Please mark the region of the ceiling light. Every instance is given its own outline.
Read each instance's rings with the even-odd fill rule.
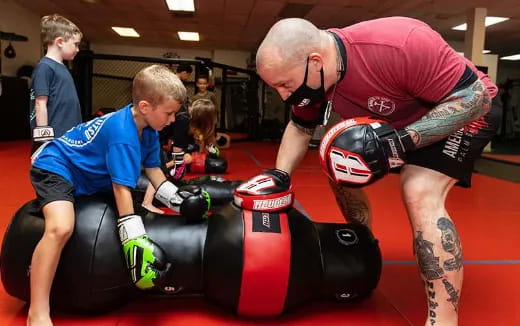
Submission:
[[[140,35],[134,30],[136,29],[125,27],[112,27],[112,28],[115,32],[121,36],[126,37],[140,37]]]
[[[185,32],[179,31],[178,34],[180,40],[187,41],[199,41],[199,33],[197,32]]]
[[[499,17],[487,16],[485,19],[485,25],[486,27],[492,25],[505,21],[509,20],[511,18],[505,17]],[[467,24],[465,23],[454,27],[452,27],[452,30],[456,30],[465,31],[467,30]]]
[[[513,61],[520,60],[520,54],[515,54],[517,55],[512,55],[499,58],[502,60],[508,60]]]
[[[195,11],[194,4],[194,0],[166,0],[166,3],[170,11],[184,11],[193,12]]]

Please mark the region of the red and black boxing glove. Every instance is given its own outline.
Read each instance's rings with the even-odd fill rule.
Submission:
[[[319,157],[321,165],[325,172],[332,181],[354,187],[366,186],[382,178],[392,169],[397,168],[405,164],[407,152],[414,150],[415,146],[410,136],[406,130],[395,130],[388,122],[365,117],[344,120],[331,127],[323,137],[319,149]]]
[[[252,178],[235,189],[234,198],[234,204],[245,209],[267,212],[271,212],[283,210],[292,206],[294,199],[294,195],[289,174],[287,172],[277,169],[271,169],[263,172],[263,173]]]

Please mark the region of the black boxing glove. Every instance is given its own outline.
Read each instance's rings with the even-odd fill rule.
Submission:
[[[234,195],[234,204],[245,209],[268,212],[280,211],[292,206],[294,199],[294,195],[289,174],[287,172],[277,169],[265,170],[262,174],[260,174],[250,179],[236,188]]]
[[[211,157],[207,156],[204,162],[204,165],[205,173],[215,173],[219,174],[224,173],[227,171],[227,161],[225,158],[221,157]]]
[[[200,150],[200,149],[199,145],[195,144],[188,144],[184,150],[186,153],[190,153],[190,154],[195,152],[199,152]]]
[[[185,217],[189,220],[199,220],[205,217],[211,206],[211,199],[209,195],[206,191],[200,189],[200,187],[192,185],[181,186],[179,188],[169,181],[164,181],[157,189],[154,197],[169,208]]]
[[[372,183],[386,175],[390,170],[404,165],[406,160],[406,153],[415,149],[412,139],[406,130],[397,130],[384,121],[364,117],[350,119],[342,121],[330,128],[323,137],[319,149],[319,157],[322,167],[331,180],[337,183],[352,186],[363,186]]]

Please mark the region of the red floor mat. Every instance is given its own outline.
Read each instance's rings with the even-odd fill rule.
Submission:
[[[400,199],[397,175],[390,175],[379,182],[366,188],[372,206],[374,218],[373,228],[382,248],[384,260],[391,262],[403,262],[409,265],[385,265],[380,285],[372,297],[358,304],[345,305],[334,302],[316,302],[290,312],[282,317],[263,321],[242,319],[225,310],[199,299],[165,299],[151,298],[130,304],[109,314],[91,317],[56,314],[54,319],[55,325],[240,325],[423,325],[426,309],[425,298],[417,269],[413,263],[412,240],[406,214]],[[454,188],[448,199],[447,207],[458,228],[464,248],[466,260],[484,264],[465,266],[465,280],[461,302],[460,325],[520,325],[519,307],[520,303],[520,251],[518,195],[520,185],[475,174],[472,189]],[[0,236],[4,233],[7,225],[14,212],[24,203],[35,196],[28,179],[30,143],[26,142],[0,142],[0,193],[2,200],[0,207]],[[325,176],[318,163],[316,150],[308,152],[300,167],[292,176],[298,203],[313,220],[321,222],[342,222],[343,218],[336,205]],[[265,169],[274,167],[278,143],[234,143],[231,149],[222,151],[229,161],[229,172],[223,176],[229,179],[246,179]],[[26,311],[22,302],[7,295],[0,286],[0,325],[25,325]]]

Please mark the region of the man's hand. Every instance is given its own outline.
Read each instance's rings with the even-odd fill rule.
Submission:
[[[251,210],[270,212],[282,210],[292,206],[294,198],[294,193],[292,188],[289,173],[277,169],[265,170],[262,174],[253,177],[235,189],[234,202],[239,207]]]
[[[130,215],[119,218],[118,222],[118,227],[119,235],[128,269],[129,269],[133,283],[139,288],[144,290],[156,287],[163,290],[171,264],[166,262],[166,256],[163,250],[147,236],[141,217],[137,215]]]

